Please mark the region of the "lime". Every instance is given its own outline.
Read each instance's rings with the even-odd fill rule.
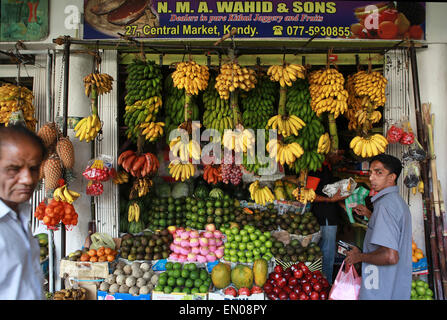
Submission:
[[[181,293],[182,291],[181,287],[176,287],[171,291],[177,293]]]
[[[159,292],[163,292],[163,286],[161,285],[157,285],[154,289],[154,291]]]
[[[190,272],[190,277],[188,278],[194,280],[199,279],[199,272],[200,271],[194,270]]]
[[[192,288],[194,284],[194,281],[190,279],[186,279],[185,283],[185,287],[190,288]]]
[[[173,269],[169,270],[167,272],[168,277],[174,277],[174,274],[175,270]]]
[[[164,293],[166,294],[170,294],[172,292],[172,288],[169,286],[165,286],[163,290]]]
[[[181,277],[180,277],[176,279],[176,285],[180,287],[183,287],[185,283],[185,278]]]
[[[186,294],[190,294],[191,293],[191,289],[187,287],[184,287],[182,291],[182,292]]]
[[[191,289],[191,294],[196,294],[200,292],[198,287],[195,287]]]
[[[197,270],[197,266],[193,263],[190,263],[186,264],[187,269],[190,271],[192,271]]]
[[[175,269],[177,270],[173,270],[173,277],[177,279],[178,278],[181,276],[181,271],[183,270]]]
[[[201,270],[200,271],[200,279],[204,281],[208,279],[209,275],[207,271],[203,269]]]
[[[202,284],[199,288],[200,293],[207,293],[208,291],[208,286],[203,285]]]
[[[183,269],[181,272],[181,277],[186,279],[189,278],[190,271],[186,269]]]
[[[178,270],[182,269],[182,264],[178,262],[175,262],[173,266],[173,269]]]
[[[169,277],[167,281],[167,285],[171,287],[173,287],[176,283],[176,279],[173,277]]]
[[[158,285],[161,286],[165,286],[167,283],[167,279],[166,277],[162,277],[160,276],[158,280]]]
[[[198,288],[203,284],[203,280],[199,278],[198,278],[194,280],[194,287]]]
[[[167,262],[165,265],[166,270],[170,270],[173,269],[173,263],[171,262]]]

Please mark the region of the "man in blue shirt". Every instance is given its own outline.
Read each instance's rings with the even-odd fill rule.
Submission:
[[[0,300],[37,300],[44,299],[43,284],[43,274],[39,259],[40,251],[37,239],[33,237],[29,224],[31,213],[29,201],[39,180],[39,168],[46,155],[46,149],[42,141],[35,133],[20,125],[0,127],[0,264],[1,268],[0,277]]]
[[[396,184],[402,169],[400,160],[390,155],[382,154],[373,158],[370,163],[370,178],[372,191],[378,192],[371,198],[374,208],[372,213],[362,204],[353,209],[358,214],[369,218],[368,228],[365,237],[363,247],[364,252],[360,252],[358,248],[348,251],[345,261],[347,265],[362,262],[362,283],[359,296],[359,300],[410,300],[411,292],[412,266],[412,240],[412,234],[411,215],[408,206],[399,194]]]

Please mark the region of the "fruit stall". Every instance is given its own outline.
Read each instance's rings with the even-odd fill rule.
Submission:
[[[329,197],[339,191],[349,197],[343,201],[337,238],[361,247],[368,222],[351,211],[356,204],[366,204],[371,195],[368,177],[368,160],[381,153],[390,153],[402,159],[404,167],[399,186],[403,196],[423,199],[427,210],[422,233],[425,242],[412,240],[413,266],[412,299],[442,299],[444,289],[441,282],[445,269],[440,229],[444,212],[441,190],[437,180],[433,132],[433,117],[429,106],[420,102],[415,50],[424,46],[422,24],[418,15],[404,6],[380,3],[380,28],[366,28],[363,21],[368,14],[364,6],[356,8],[355,19],[341,42],[318,39],[323,29],[313,36],[297,41],[244,41],[244,27],[234,27],[208,41],[192,38],[160,43],[135,36],[113,34],[103,28],[121,15],[100,11],[95,1],[85,1],[86,21],[108,36],[102,39],[61,36],[53,40],[65,65],[60,71],[62,111],[43,122],[34,117],[33,92],[20,85],[6,84],[0,87],[1,122],[6,124],[23,121],[41,137],[51,154],[41,166],[38,196],[33,199],[35,224],[45,228],[49,236],[39,235],[42,265],[48,278],[48,259],[51,275],[61,279],[61,288],[49,288],[49,300],[329,300],[332,280],[324,275],[320,224],[313,210],[318,188],[313,177],[334,155],[340,160],[332,164],[332,172],[338,182],[326,185],[323,194]],[[76,82],[88,106],[83,116],[69,117],[70,82]],[[74,54],[89,55],[91,70],[74,76],[68,73]],[[66,251],[66,240],[77,227],[89,232],[85,241],[79,242],[75,250]],[[415,98],[415,110],[392,107],[406,99],[411,83]],[[402,60],[410,65],[413,77],[411,81],[397,65]],[[60,234],[58,252],[47,257],[56,233]],[[338,254],[334,268],[334,279],[343,258]],[[166,15],[166,9],[159,3],[158,10]],[[137,12],[149,11],[144,4]],[[434,188],[434,199],[430,199],[430,191]]]

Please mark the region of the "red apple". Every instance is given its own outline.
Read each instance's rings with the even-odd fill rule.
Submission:
[[[300,279],[302,278],[304,274],[302,270],[300,269],[296,269],[298,270],[295,270],[293,274],[296,279]]]
[[[273,293],[271,293],[267,295],[267,298],[271,300],[277,300],[279,299],[277,295]]]
[[[320,282],[323,288],[328,288],[330,286],[328,280],[326,278],[322,278],[321,280],[320,278]]]
[[[273,291],[273,293],[277,295],[282,291],[280,287],[275,286],[272,291]]]
[[[276,280],[280,279],[282,276],[282,274],[280,273],[276,273],[276,271],[273,278]]]
[[[303,263],[304,264],[300,265],[300,269],[305,273],[309,273],[310,272],[308,267]]]
[[[286,278],[282,277],[276,280],[276,285],[281,288],[284,288],[282,287],[286,286],[287,282]]]
[[[309,283],[305,283],[307,284],[302,285],[302,290],[306,293],[308,294],[309,293],[312,291],[312,287]]]
[[[238,290],[238,294],[241,295],[250,296],[251,294],[250,289],[249,289],[246,287],[242,287]]]
[[[233,295],[231,296],[235,297],[237,296],[237,292],[235,288],[233,287],[227,287],[229,288],[225,289],[224,294],[227,295]]]
[[[263,292],[263,289],[261,287],[254,285],[251,289],[251,294],[258,294]]]
[[[288,280],[288,284],[292,286],[296,286],[298,283],[298,282],[297,278],[293,277],[290,277]]]
[[[286,292],[282,291],[281,291],[278,296],[280,300],[287,300],[289,296],[288,295]]]
[[[299,295],[302,291],[302,289],[300,285],[298,285],[292,290]]]
[[[267,294],[271,293],[273,290],[273,285],[268,282],[264,284],[263,289]]]
[[[299,298],[299,297],[298,293],[297,293],[293,291],[289,293],[289,299],[292,300],[298,300]]]
[[[287,279],[285,280],[289,280],[289,279],[292,275],[293,274],[287,271],[286,271],[283,273],[283,277]]]
[[[288,294],[293,291],[290,287],[291,286],[286,286],[282,288],[284,292],[286,292]]]
[[[284,271],[282,266],[280,265],[276,265],[274,268],[274,272],[280,274],[282,274]]]
[[[323,288],[323,286],[318,282],[314,284],[313,285],[313,290],[317,292],[321,292]]]
[[[304,292],[301,292],[299,295],[299,300],[309,300],[309,296]]]
[[[326,291],[322,291],[321,293],[320,291],[320,300],[327,300],[328,296],[327,292]]]

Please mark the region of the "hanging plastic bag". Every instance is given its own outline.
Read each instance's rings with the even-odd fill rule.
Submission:
[[[86,179],[96,181],[108,181],[109,179],[114,177],[116,173],[113,167],[112,162],[112,158],[108,156],[102,155],[98,157],[89,161],[86,168],[82,174]]]
[[[347,198],[345,200],[345,206],[346,210],[350,223],[355,223],[355,221],[352,213],[352,209],[359,205],[366,205],[365,200],[368,197],[370,190],[367,189],[361,186],[359,186],[359,187],[355,189],[353,194]],[[367,218],[363,216],[364,220],[367,220]]]
[[[105,233],[97,233],[99,232],[92,234],[91,237],[92,242],[89,248],[89,249],[93,249],[97,250],[98,249],[102,246],[108,248],[115,249],[116,245],[112,237],[109,235]]]
[[[423,148],[417,139],[415,139],[414,143],[408,146],[408,147],[407,151],[403,153],[402,159],[404,162],[415,161],[423,161],[427,158],[427,153]]]
[[[410,188],[417,187],[419,183],[420,177],[419,163],[416,161],[412,161],[407,163],[406,163],[404,167],[404,183],[407,188]]]
[[[387,132],[386,137],[389,143],[393,144],[394,143],[398,143],[402,137],[403,133],[404,135],[404,130],[402,127],[401,123],[393,123]]]
[[[329,300],[358,300],[361,284],[361,278],[358,274],[353,265],[350,265],[349,269],[346,273],[344,270],[344,260],[339,271],[332,287],[329,294]]]
[[[402,122],[402,126],[404,130],[404,131],[399,141],[401,144],[406,145],[410,145],[414,143],[415,141],[415,137],[412,129],[410,123],[407,118],[403,118],[405,119]]]

